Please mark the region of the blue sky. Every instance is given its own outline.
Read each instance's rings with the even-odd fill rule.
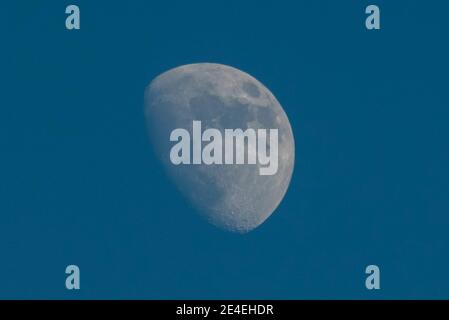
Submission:
[[[438,1],[375,1],[381,9],[381,31],[367,31],[364,26],[366,1],[167,1],[133,1],[76,1],[81,10],[81,31],[65,30],[65,3],[19,1],[0,4],[1,63],[0,151],[0,298],[122,298],[126,299],[207,298],[273,298],[277,299],[344,298],[449,298],[449,166],[449,49],[447,15],[449,5]],[[296,145],[296,166],[290,187],[278,210],[261,227],[245,236],[222,232],[198,218],[164,174],[150,146],[143,115],[143,94],[145,86],[157,75],[173,67],[194,62],[215,62],[233,66],[253,75],[272,91],[284,108],[292,124]],[[375,264],[381,268],[381,290],[375,292],[364,289],[366,265]],[[76,264],[81,268],[81,291],[65,290],[65,265]]]

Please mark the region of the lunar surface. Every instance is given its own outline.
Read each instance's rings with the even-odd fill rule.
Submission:
[[[248,74],[229,66],[209,63],[201,63],[181,66],[170,70],[156,77],[145,89],[145,115],[150,137],[156,150],[170,177],[180,191],[205,219],[217,227],[234,232],[245,233],[261,225],[275,210],[282,200],[288,188],[293,171],[295,154],[293,133],[288,119],[282,107],[270,91],[257,80]],[[260,164],[232,164],[222,165],[218,164],[174,165],[170,160],[170,150],[174,143],[170,139],[170,133],[177,128],[184,128],[192,133],[192,121],[201,121],[203,131],[208,128],[218,129],[224,135],[224,129],[278,129],[278,169],[275,175],[260,175],[259,170]]]

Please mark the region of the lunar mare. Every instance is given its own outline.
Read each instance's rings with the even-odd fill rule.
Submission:
[[[232,67],[219,64],[199,63],[177,67],[161,74],[148,85],[145,91],[145,115],[150,137],[155,149],[169,176],[181,192],[203,217],[215,226],[232,232],[245,233],[261,225],[274,211],[282,200],[288,188],[293,171],[295,150],[292,130],[288,119],[283,109],[272,93],[260,82],[248,74]],[[191,132],[194,121],[200,121],[204,129],[218,129],[223,135],[226,129],[278,129],[278,167],[275,175],[259,175],[261,164],[231,165],[207,164],[195,165],[174,165],[170,160],[170,151],[173,144],[169,138],[172,131],[177,128],[184,128]]]

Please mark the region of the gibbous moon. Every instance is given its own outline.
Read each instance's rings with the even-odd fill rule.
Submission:
[[[234,232],[245,233],[261,225],[275,210],[282,200],[289,186],[294,166],[295,147],[292,129],[286,114],[272,93],[260,82],[248,74],[232,67],[219,64],[199,63],[177,67],[159,75],[145,89],[145,115],[150,137],[157,153],[166,169],[168,175],[180,191],[205,219],[217,227]],[[225,129],[278,129],[278,169],[274,175],[260,175],[260,164],[204,164],[174,165],[170,160],[170,150],[176,142],[170,141],[170,133],[177,128],[183,128],[192,133],[193,121],[201,121],[203,129],[216,128],[224,135]]]

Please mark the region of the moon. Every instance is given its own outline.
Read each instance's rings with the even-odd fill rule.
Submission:
[[[150,138],[154,147],[170,178],[185,197],[207,221],[220,228],[231,232],[246,233],[261,225],[276,209],[286,194],[293,173],[295,150],[292,128],[285,112],[273,94],[260,82],[248,74],[230,66],[211,63],[198,63],[180,66],[165,72],[156,77],[145,89],[145,116]],[[170,160],[170,150],[174,143],[169,140],[171,131],[177,128],[184,128],[191,133],[193,120],[201,121],[203,130],[213,128],[220,130],[224,137],[224,129],[278,129],[278,172],[273,175],[259,175],[260,164],[242,165],[233,164],[221,165],[217,164],[207,165],[173,165]]]

